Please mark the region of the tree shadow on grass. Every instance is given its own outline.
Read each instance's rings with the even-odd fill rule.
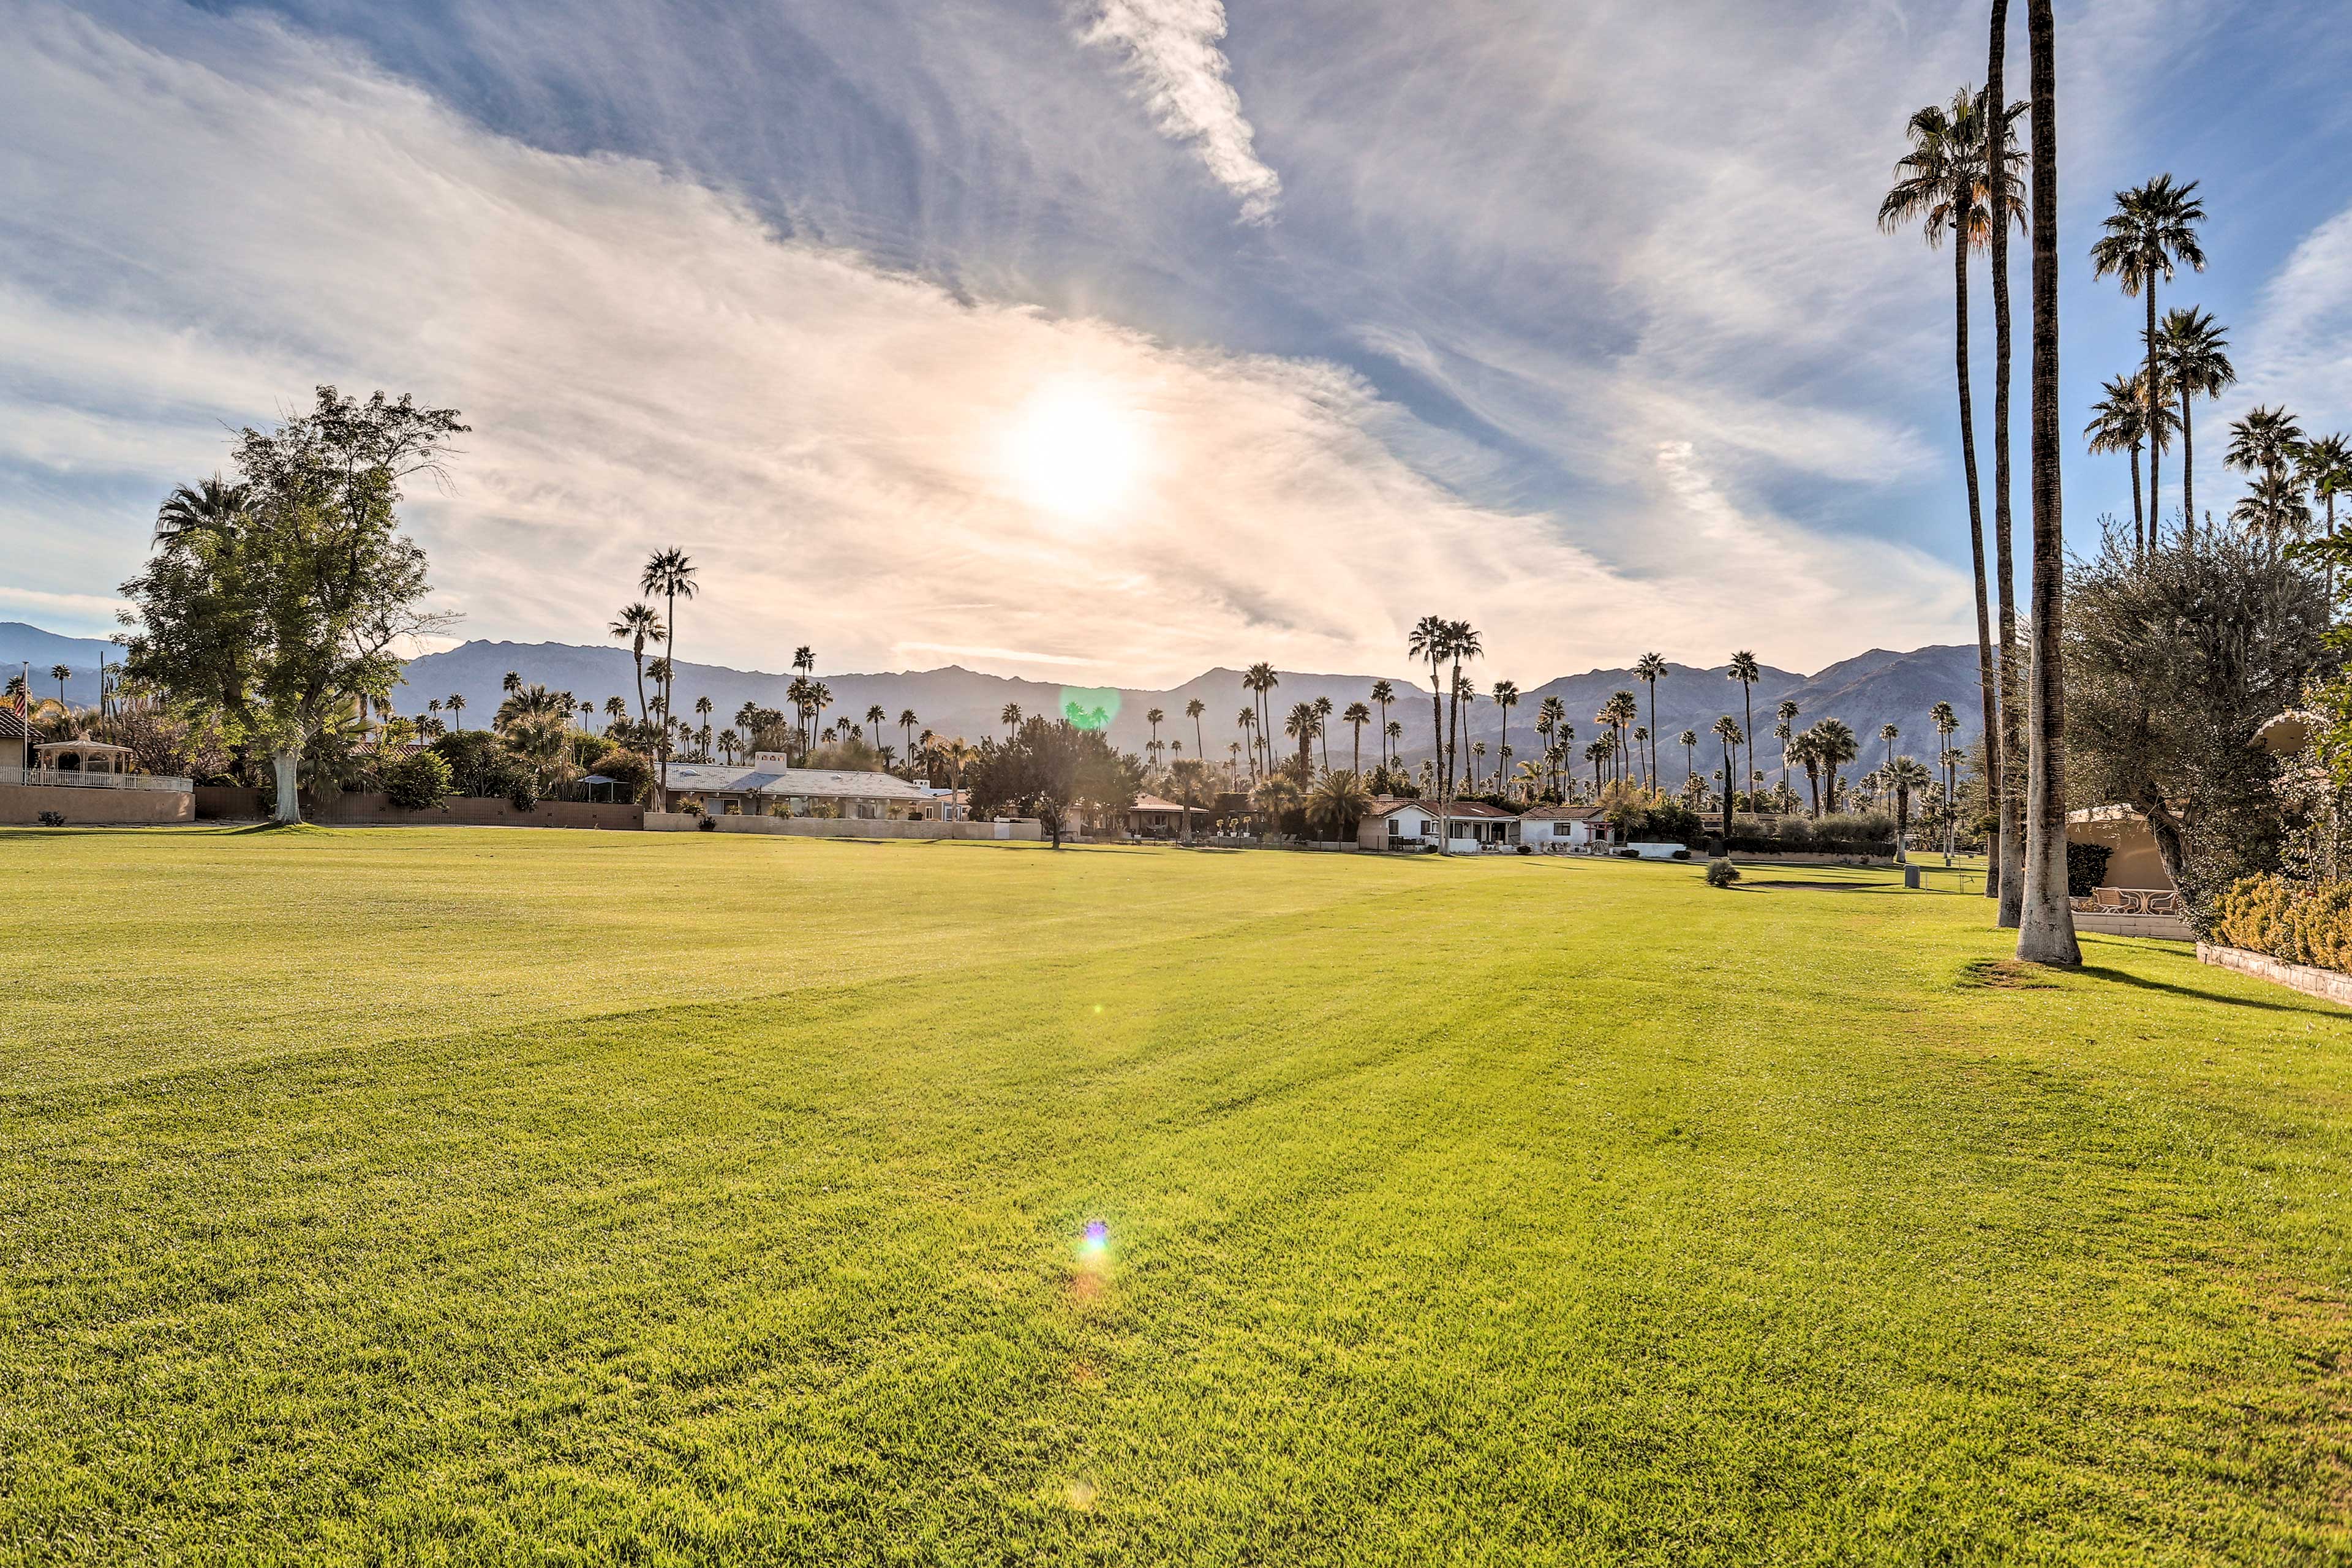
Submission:
[[[2270,1011],[2326,1016],[2331,1011],[2343,1016],[2320,998],[2309,998],[2301,1004],[2229,995],[2212,990],[2155,980],[2107,966],[2084,963],[2075,972],[2081,975],[2130,987],[2204,1000],[2229,1006]]]

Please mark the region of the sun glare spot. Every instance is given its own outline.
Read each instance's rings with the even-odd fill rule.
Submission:
[[[1039,387],[1020,408],[1006,438],[1005,465],[1013,490],[1027,503],[1071,521],[1099,522],[1134,490],[1143,464],[1147,441],[1141,416],[1122,405],[1108,387],[1083,380],[1064,377]]]

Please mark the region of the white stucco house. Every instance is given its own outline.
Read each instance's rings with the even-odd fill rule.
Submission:
[[[886,773],[792,768],[781,753],[757,752],[750,764],[670,763],[667,784],[674,805],[692,799],[709,816],[777,815],[884,820],[941,820],[947,805],[928,788]]]
[[[1358,847],[1377,850],[1410,850],[1438,845],[1441,829],[1441,807],[1436,801],[1380,799],[1359,825]],[[1478,801],[1455,801],[1445,806],[1443,815],[1455,847],[1517,843],[1519,818],[1514,814]]]
[[[1583,849],[1608,841],[1612,827],[1601,807],[1590,805],[1547,805],[1534,807],[1520,816],[1519,842],[1539,849]]]

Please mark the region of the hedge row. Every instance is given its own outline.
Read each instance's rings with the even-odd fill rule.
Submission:
[[[2352,973],[2352,880],[2305,885],[2268,873],[2241,879],[2216,900],[2210,926],[2210,940],[2221,945],[2263,953],[2291,963]]]
[[[1846,856],[1888,858],[1895,854],[1893,841],[1874,841],[1734,834],[1727,842],[1731,853],[1781,854],[1818,856],[1826,858]]]

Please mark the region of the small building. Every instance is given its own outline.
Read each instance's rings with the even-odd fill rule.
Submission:
[[[1187,812],[1183,805],[1149,793],[1139,794],[1126,814],[1127,829],[1132,836],[1153,838],[1178,838],[1183,835]],[[1194,807],[1192,815],[1204,816],[1200,807]]]
[[[38,743],[38,731],[30,729],[24,715],[11,708],[0,708],[0,768],[22,769],[33,765],[29,747]]]
[[[937,805],[927,787],[880,771],[803,769],[788,766],[782,753],[759,752],[749,765],[670,763],[667,783],[673,810],[690,801],[711,816],[772,815],[879,820],[936,819]]]
[[[1601,806],[1548,805],[1535,807],[1520,815],[1520,843],[1540,849],[1580,850],[1609,842],[1613,830]]]
[[[1520,819],[1514,814],[1480,801],[1454,801],[1442,805],[1434,800],[1380,798],[1358,826],[1358,847],[1372,850],[1407,850],[1436,846],[1443,828],[1459,847],[1465,841],[1482,846],[1517,843]]]

